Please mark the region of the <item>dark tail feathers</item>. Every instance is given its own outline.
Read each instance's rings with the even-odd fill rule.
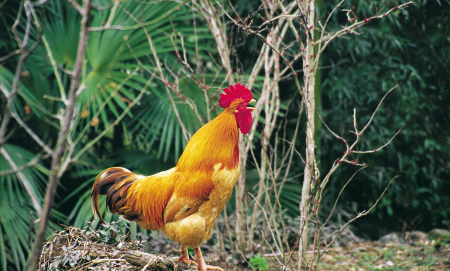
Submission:
[[[128,189],[138,179],[138,176],[127,169],[119,167],[112,167],[114,168],[109,168],[98,175],[94,183],[91,193],[91,203],[94,216],[98,215],[103,223],[105,223],[100,213],[98,200],[100,195],[107,195],[106,202],[108,208],[111,213],[117,213],[128,220],[134,220],[139,217],[126,207]]]

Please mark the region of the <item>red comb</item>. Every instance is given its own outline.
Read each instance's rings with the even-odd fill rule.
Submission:
[[[222,90],[226,93],[221,93],[218,101],[220,107],[225,109],[229,107],[233,101],[240,98],[241,99],[245,101],[250,101],[253,97],[253,96],[250,90],[243,85],[242,85],[238,83],[235,85],[230,85],[229,88],[225,88]]]

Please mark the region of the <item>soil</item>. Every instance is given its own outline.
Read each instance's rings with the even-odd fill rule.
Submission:
[[[108,245],[98,232],[85,231],[69,226],[67,229],[52,236],[45,245],[39,266],[39,270],[196,270],[194,266],[189,266],[175,262],[178,254],[174,252],[169,255],[157,255],[141,252],[142,247],[137,241],[124,240]],[[321,257],[316,270],[450,270],[450,243],[444,241],[422,240],[402,244],[393,242],[361,242],[344,247],[336,247],[330,248]],[[265,254],[248,259],[257,268],[254,263],[260,263],[260,270],[282,270],[280,262],[284,262],[280,255]],[[208,264],[219,266],[225,270],[255,270],[247,263],[241,264],[234,260],[208,262],[208,260],[219,258],[215,253],[205,253],[205,259]],[[292,254],[291,261],[297,264],[297,252]],[[313,252],[309,251],[307,257],[309,263]],[[317,251],[313,254],[317,256]]]
[[[348,247],[339,247],[331,248],[321,256],[317,270],[349,270],[353,271],[366,270],[409,270],[413,271],[426,270],[443,270],[450,271],[450,243],[430,242],[412,243],[408,244],[390,243],[382,244],[379,242],[364,242]],[[261,257],[267,259],[268,267],[270,271],[281,270],[280,265],[276,257],[268,254]],[[226,270],[235,270],[244,271],[253,269],[249,267],[237,267],[234,265],[223,262],[213,262]],[[310,251],[307,256],[308,262],[311,259],[312,251]],[[292,261],[297,262],[297,258],[295,254]]]

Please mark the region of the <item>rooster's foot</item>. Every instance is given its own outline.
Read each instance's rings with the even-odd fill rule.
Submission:
[[[198,247],[193,249],[195,251],[198,264],[197,266],[197,270],[205,271],[210,270],[215,270],[224,271],[223,269],[217,266],[215,266],[207,265],[204,260],[200,249]]]
[[[196,262],[189,259],[189,256],[188,251],[186,246],[182,245],[180,249],[181,252],[181,256],[176,260],[176,262],[180,262],[180,261],[188,265],[189,267],[192,264],[197,266],[197,264]]]
[[[197,266],[197,263],[196,262],[191,260],[187,257],[180,256],[176,261],[177,262],[182,262],[188,265],[189,267],[192,264]]]
[[[217,266],[205,265],[201,266],[204,268],[202,270],[201,267],[199,266],[198,265],[197,270],[201,270],[201,271],[208,270],[215,270],[224,271],[223,269]]]

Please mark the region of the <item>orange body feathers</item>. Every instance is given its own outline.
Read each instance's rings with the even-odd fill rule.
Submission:
[[[190,246],[196,249],[210,237],[215,220],[222,211],[231,194],[239,175],[239,129],[244,133],[248,132],[251,122],[251,108],[246,108],[252,97],[251,92],[242,85],[238,84],[227,89],[219,100],[219,104],[227,106],[225,111],[197,131],[191,138],[177,164],[174,168],[149,176],[143,176],[137,175],[124,168],[109,168],[97,176],[92,191],[92,205],[94,214],[100,215],[98,203],[99,195],[106,195],[106,203],[110,212],[118,214],[129,220],[136,221],[141,227],[151,230],[161,229],[168,237],[182,245],[182,255],[179,260],[186,261],[185,248]],[[200,250],[196,251],[199,269],[206,270]]]

